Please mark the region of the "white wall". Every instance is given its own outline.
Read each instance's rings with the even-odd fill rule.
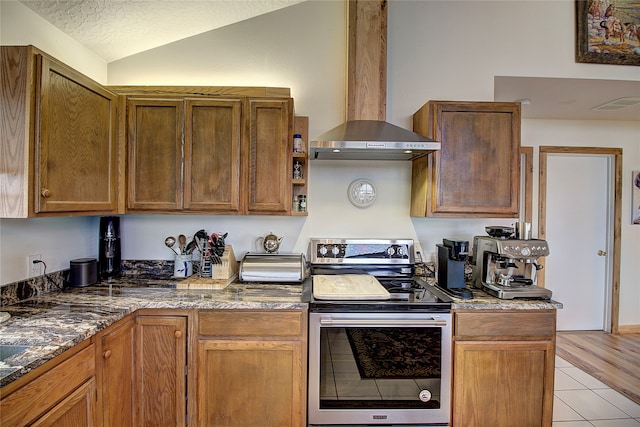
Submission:
[[[640,80],[639,67],[574,63],[574,0],[533,1],[417,1],[395,0],[389,3],[388,89],[387,120],[410,129],[411,115],[428,99],[493,101],[493,76],[561,77]],[[250,85],[291,87],[297,114],[310,116],[310,136],[316,136],[344,120],[346,39],[343,1],[309,1],[282,10],[116,61],[108,65],[108,84]],[[122,225],[124,259],[170,259],[171,253],[162,243],[166,234],[190,234],[200,229],[227,231],[237,253],[255,249],[255,239],[271,231],[284,236],[283,251],[305,251],[309,237],[394,236],[417,238],[427,259],[444,236],[470,239],[490,224],[511,224],[513,220],[465,220],[412,218],[408,217],[410,164],[403,162],[311,162],[308,218],[205,216],[125,216]],[[523,120],[522,145],[568,145],[622,147],[624,151],[624,177],[640,167],[640,131],[638,123],[578,122]],[[630,226],[624,216],[620,324],[640,324],[640,292],[638,264],[640,257],[640,227]],[[353,179],[363,177],[371,179],[378,185],[379,199],[370,209],[355,209],[346,199],[346,188]],[[0,224],[2,257],[0,283],[7,283],[22,278],[24,268],[5,263],[6,248],[21,248],[14,232],[5,245],[6,229],[19,226],[4,219]],[[38,238],[50,239],[58,222],[52,220],[38,220],[50,225],[49,230],[40,228]],[[623,215],[630,214],[630,187],[627,181],[623,190]],[[20,226],[27,239],[37,238],[25,225]],[[97,219],[92,219],[92,232],[97,242]],[[14,35],[22,33],[28,25],[16,25]],[[98,252],[87,246],[87,256]],[[72,259],[67,249],[58,252]],[[18,259],[27,254],[16,249]],[[67,267],[60,261],[56,269]],[[83,219],[70,219],[83,225]]]
[[[56,28],[27,7],[15,0],[0,0],[0,45],[33,45],[63,62],[70,65],[87,76],[104,85],[107,80],[107,63],[97,55],[66,34]]]

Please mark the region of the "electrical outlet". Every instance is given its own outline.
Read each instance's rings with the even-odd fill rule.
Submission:
[[[41,254],[35,254],[27,256],[27,265],[28,277],[35,277],[39,276],[43,274],[43,263],[35,263],[32,261],[37,261],[42,259]]]

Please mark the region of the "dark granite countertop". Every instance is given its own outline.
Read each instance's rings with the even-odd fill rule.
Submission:
[[[26,347],[19,353],[0,361],[0,387],[4,386],[107,327],[128,314],[140,309],[294,309],[307,308],[307,304],[301,302],[302,285],[298,284],[263,284],[233,283],[221,290],[190,290],[176,289],[176,279],[127,279],[104,281],[97,285],[83,288],[72,288],[59,292],[46,293],[15,304],[2,306],[1,310],[10,314],[11,318],[0,324],[0,345],[4,351],[13,346]]]
[[[531,310],[560,309],[563,307],[562,303],[553,300],[527,299],[517,299],[507,300],[499,299],[479,289],[468,287],[473,293],[473,299],[464,299],[453,297],[452,310],[459,310]]]
[[[142,309],[307,309],[302,297],[303,286],[299,284],[281,284],[233,283],[221,290],[210,290],[176,289],[176,279],[151,278],[127,276],[84,288],[72,288],[59,292],[45,293],[17,303],[3,306],[1,310],[10,314],[12,318],[0,324],[0,346],[23,346],[22,351],[0,361],[0,388],[4,386],[107,327],[129,314]],[[553,301],[525,300],[499,300],[478,289],[471,288],[475,297],[469,301],[453,297],[452,309],[502,310],[525,309],[561,309],[563,304]],[[430,277],[427,281],[432,286],[436,281]]]

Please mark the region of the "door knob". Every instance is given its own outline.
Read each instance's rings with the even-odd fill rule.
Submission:
[[[607,252],[602,250],[598,250],[597,255],[600,256],[606,256],[607,254]]]

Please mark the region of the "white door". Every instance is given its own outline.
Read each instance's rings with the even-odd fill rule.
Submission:
[[[609,308],[610,304],[607,274],[607,260],[606,256],[611,205],[608,197],[611,184],[609,156],[593,155],[561,154],[548,153],[547,160],[546,239],[549,244],[550,254],[545,260],[545,286],[553,291],[553,299],[562,303],[564,307],[557,312],[557,330],[609,330]]]

